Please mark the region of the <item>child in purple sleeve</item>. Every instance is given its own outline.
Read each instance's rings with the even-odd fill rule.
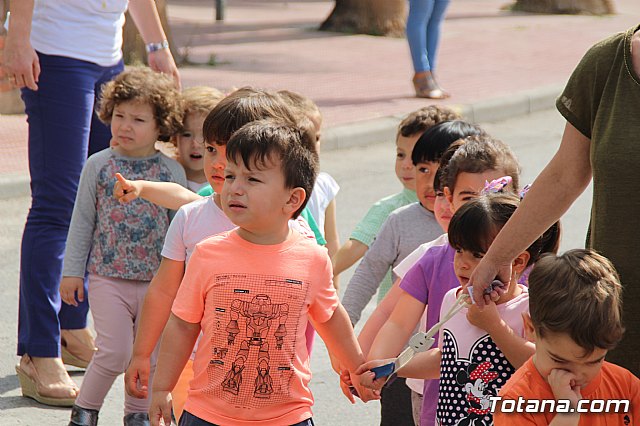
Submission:
[[[503,178],[485,186],[486,195],[468,202],[454,214],[449,229],[450,244],[455,250],[452,268],[455,272],[455,280],[461,284],[445,293],[439,311],[440,320],[446,321],[439,336],[437,347],[417,356],[397,372],[400,377],[439,378],[439,386],[436,425],[491,425],[490,399],[519,367],[534,353],[534,345],[525,339],[522,314],[528,312],[528,289],[517,281],[526,268],[536,262],[543,253],[556,250],[559,237],[559,225],[555,224],[535,241],[513,261],[513,273],[508,282],[503,284],[503,292],[498,300],[481,311],[477,306],[464,304],[464,296],[468,297],[467,288],[470,276],[491,243],[496,234],[514,213],[519,205],[519,198],[514,194],[493,192],[502,190],[510,180]],[[389,360],[370,362],[361,367],[358,372]],[[362,381],[366,387],[373,375],[369,373]],[[381,379],[372,384],[373,390],[383,384]],[[450,310],[460,304],[460,309],[450,314]],[[421,424],[431,424],[429,419],[424,419]]]

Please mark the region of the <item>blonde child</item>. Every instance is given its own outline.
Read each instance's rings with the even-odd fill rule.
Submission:
[[[530,339],[535,342],[535,353],[509,380],[500,391],[494,418],[495,426],[546,425],[576,425],[591,426],[636,424],[640,416],[640,380],[627,370],[604,360],[607,352],[619,343],[624,333],[621,295],[623,290],[617,273],[609,260],[591,250],[575,249],[558,256],[548,255],[537,262],[529,278],[530,290],[529,313],[524,315],[525,330]],[[520,411],[507,408],[508,403],[522,406],[520,399],[528,409]],[[599,410],[597,403],[603,401],[612,402],[611,409]],[[626,407],[616,411],[618,401],[627,401]],[[557,409],[548,409],[550,400]],[[544,408],[540,410],[540,400],[545,402]],[[579,407],[587,410],[579,413]]]
[[[508,283],[504,284],[503,293],[497,301],[482,309],[475,305],[466,305],[464,301],[470,301],[467,289],[469,277],[499,230],[508,220],[519,205],[519,199],[515,194],[489,193],[470,201],[456,211],[450,223],[448,236],[451,246],[455,251],[453,269],[460,286],[447,291],[443,298],[439,314],[445,322],[439,334],[438,347],[417,356],[398,372],[399,375],[429,379],[440,379],[435,423],[442,425],[463,425],[492,424],[491,399],[508,379],[535,351],[535,346],[524,338],[523,314],[528,313],[528,294],[527,287],[518,283],[518,277],[546,251],[557,247],[560,226],[556,224],[534,242],[526,251],[519,254],[513,262],[513,273]],[[485,190],[492,191],[501,190],[502,184],[508,185],[507,179],[485,186]],[[449,312],[461,303],[463,308],[448,319]],[[373,376],[368,372],[362,383],[367,383]],[[379,379],[373,388],[378,386],[384,381]],[[377,365],[375,361],[366,366]],[[389,330],[383,329],[381,334]]]
[[[319,172],[312,192],[309,197],[307,208],[313,217],[320,230],[330,257],[333,257],[340,247],[336,215],[336,202],[335,198],[340,188],[338,184],[332,176],[325,172]],[[280,90],[278,93],[286,103],[309,119],[313,124],[316,134],[316,150],[320,155],[321,139],[322,116],[318,107],[312,100],[298,93],[287,90]],[[334,277],[334,285],[338,290],[338,281]]]
[[[200,331],[204,334],[194,360],[194,375],[180,425],[254,424],[312,425],[309,356],[305,343],[305,333],[310,319],[329,348],[351,372],[363,358],[345,311],[341,306],[331,283],[331,263],[325,249],[289,229],[287,222],[301,212],[314,183],[318,163],[315,153],[303,146],[304,133],[283,122],[260,121],[247,124],[235,133],[227,145],[227,165],[221,199],[223,210],[239,228],[207,239],[196,246],[177,296],[163,337],[150,412],[151,425],[169,424],[171,416],[171,391]],[[364,392],[365,399],[374,395]]]
[[[134,68],[123,73],[104,86],[99,115],[100,119],[109,124],[117,146],[102,151],[90,157],[82,173],[68,237],[60,292],[63,302],[75,306],[84,299],[83,278],[88,271],[89,297],[97,337],[96,341],[97,351],[87,369],[82,386],[71,413],[71,425],[95,424],[104,399],[116,377],[125,371],[131,357],[134,335],[147,287],[160,262],[162,244],[171,219],[169,210],[139,199],[128,205],[122,205],[112,198],[116,172],[124,172],[131,176],[186,185],[185,172],[178,163],[155,150],[154,146],[159,137],[169,137],[180,128],[183,112],[178,93],[169,77],[159,75],[146,68]],[[125,426],[146,420],[149,401],[125,396]]]
[[[403,191],[381,199],[374,204],[352,232],[348,240],[331,259],[334,266],[334,276],[338,276],[362,258],[374,240],[380,228],[391,212],[398,208],[418,201],[415,190],[415,167],[411,159],[411,154],[418,139],[426,130],[441,122],[459,119],[460,117],[456,112],[445,106],[432,105],[420,109],[408,115],[399,125],[396,138],[395,171],[397,177],[403,185]],[[379,302],[392,285],[391,273],[388,273],[381,284],[378,300]]]
[[[452,268],[455,251],[447,242],[446,244],[435,245],[427,251],[403,278],[399,285],[395,285],[372,315],[363,329],[359,339],[371,359],[384,358],[398,354],[419,322],[427,305],[425,326],[427,330],[438,321],[440,308],[444,294],[459,284]],[[519,178],[519,166],[511,149],[503,143],[486,135],[467,137],[453,144],[443,158],[450,158],[443,177],[444,192],[454,212],[467,202],[479,195],[486,182],[506,175],[513,177],[511,185],[514,190],[518,188]],[[430,425],[434,422],[438,388],[438,380],[427,380],[424,385],[424,402],[421,414],[421,424]],[[389,329],[395,327],[407,328],[409,331],[401,336],[393,336]],[[414,284],[419,291],[408,291],[404,289],[405,282]],[[400,319],[402,311],[406,314]]]
[[[227,163],[225,154],[227,141],[242,124],[264,118],[294,119],[294,114],[275,94],[246,87],[234,92],[219,102],[204,120],[204,169],[207,180],[214,190],[212,195],[204,197],[192,193],[195,201],[181,206],[168,231],[163,249],[160,266],[152,281],[146,296],[133,349],[133,355],[125,376],[127,392],[139,398],[147,398],[149,372],[152,367],[151,357],[170,314],[171,306],[179,289],[185,268],[197,243],[213,235],[236,228],[223,212],[220,195],[225,181],[223,172]],[[156,190],[159,185],[150,182],[125,180],[124,187],[130,193],[142,195],[149,190],[152,201],[162,203],[176,192]],[[179,420],[186,395],[189,380],[193,378],[192,361],[189,360],[173,392],[175,415]]]
[[[204,170],[204,151],[203,124],[208,114],[225,95],[215,88],[203,86],[184,88],[182,95],[185,112],[182,129],[173,137],[171,141],[175,147],[177,161],[185,168],[188,184],[188,188],[194,192],[198,191],[208,184]]]

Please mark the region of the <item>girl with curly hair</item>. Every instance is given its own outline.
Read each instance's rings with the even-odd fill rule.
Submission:
[[[164,238],[170,222],[171,211],[141,199],[122,205],[113,195],[116,171],[139,179],[172,182],[187,186],[185,173],[180,164],[156,150],[155,144],[158,139],[167,139],[180,129],[183,117],[183,109],[180,94],[169,77],[157,74],[146,68],[134,68],[123,73],[104,87],[99,114],[100,119],[111,126],[113,146],[90,157],[82,172],[68,237],[60,292],[62,300],[69,305],[75,306],[84,299],[83,278],[88,272],[88,296],[97,336],[96,345],[98,349],[87,369],[83,383],[72,410],[70,425],[96,425],[98,413],[108,392],[116,377],[124,372],[130,361],[135,333],[147,287],[159,265]],[[147,418],[148,401],[125,395],[125,425],[142,424]]]

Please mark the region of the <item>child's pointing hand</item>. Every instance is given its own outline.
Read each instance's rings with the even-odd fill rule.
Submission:
[[[136,181],[131,181],[124,178],[120,173],[116,173],[115,176],[117,180],[114,186],[113,194],[115,198],[117,198],[121,204],[125,204],[130,202],[139,197],[141,191],[139,185],[136,184]]]

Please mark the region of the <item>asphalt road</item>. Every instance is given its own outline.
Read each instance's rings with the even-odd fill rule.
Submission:
[[[0,426],[25,425],[66,425],[69,417],[69,409],[47,407],[21,397],[19,384],[13,368],[18,359],[15,355],[20,238],[29,204],[28,197],[0,200],[0,211],[4,214],[0,225],[0,307],[0,407]],[[338,220],[341,239],[343,242],[371,204],[381,197],[400,190],[400,186],[393,173],[394,149],[393,140],[367,147],[326,152],[322,154],[322,169],[330,173],[342,186],[337,198]],[[522,183],[529,183],[539,173],[557,149],[564,125],[562,118],[554,111],[545,111],[497,123],[485,123],[484,127],[491,134],[511,144],[522,163]],[[312,388],[315,396],[314,419],[317,425],[376,425],[379,420],[379,405],[374,403],[352,405],[340,394],[337,377],[332,370],[322,341],[317,338],[312,359]],[[590,187],[564,217],[562,250],[582,246],[588,222]],[[118,379],[108,396],[100,415],[102,425],[121,425],[123,390],[122,380]],[[79,383],[82,379],[82,371],[74,370],[71,375]],[[343,288],[347,284],[352,271],[345,272],[342,278]],[[370,303],[368,313],[374,307]]]

